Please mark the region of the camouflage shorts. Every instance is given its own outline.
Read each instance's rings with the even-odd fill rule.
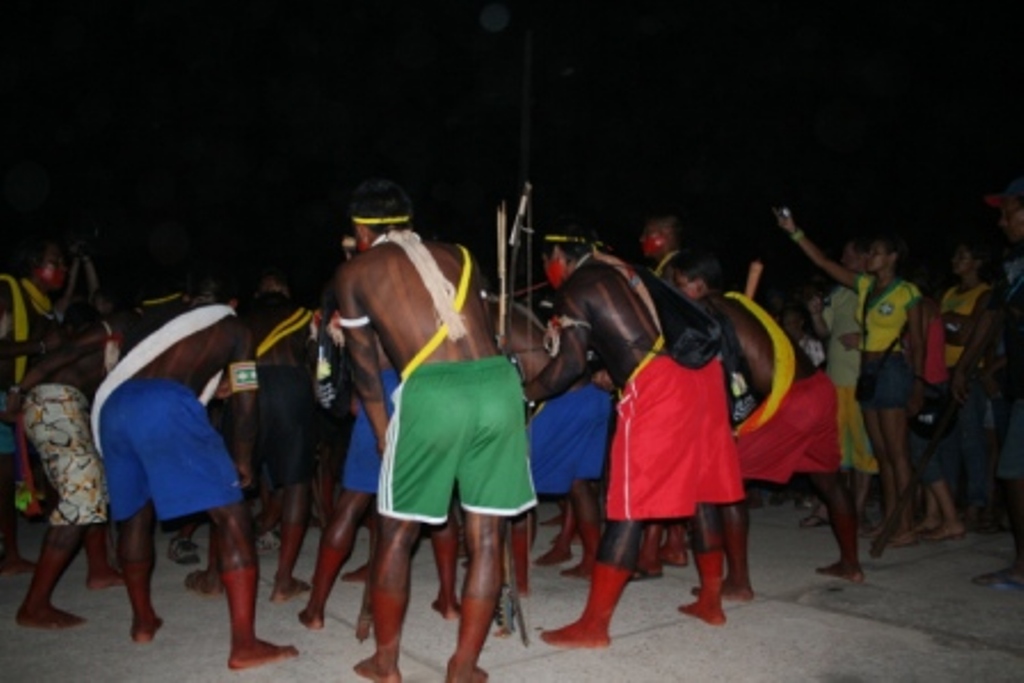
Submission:
[[[50,516],[51,525],[84,525],[107,522],[108,495],[102,462],[93,442],[90,424],[89,401],[80,391],[71,386],[56,384],[42,384],[28,392],[23,403],[23,420],[26,436],[38,452],[48,479],[57,492],[59,499]]]

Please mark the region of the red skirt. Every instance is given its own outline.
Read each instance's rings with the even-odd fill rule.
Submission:
[[[740,466],[743,478],[783,483],[789,480],[794,473],[817,473],[838,471],[841,461],[841,452],[838,433],[838,408],[835,387],[824,372],[820,371],[809,377],[794,383],[771,419],[756,431],[741,436],[738,442]]]
[[[618,418],[612,444],[607,502],[607,518],[618,521],[692,516],[697,503],[733,503],[744,497],[736,446],[729,423],[723,369],[716,359],[698,371],[685,368],[666,356],[660,356],[651,362],[625,389],[617,408]]]

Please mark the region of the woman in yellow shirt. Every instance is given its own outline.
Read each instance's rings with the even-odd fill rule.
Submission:
[[[886,518],[895,510],[899,496],[909,484],[912,472],[909,455],[908,416],[916,415],[923,403],[923,385],[921,381],[924,359],[924,341],[919,289],[898,276],[898,269],[907,252],[904,240],[894,236],[878,238],[872,241],[864,274],[859,274],[830,259],[798,228],[790,212],[779,210],[776,214],[778,224],[814,263],[839,283],[857,292],[860,303],[858,314],[864,333],[861,340],[861,374],[876,374],[876,387],[872,398],[860,400],[872,448],[879,464],[883,502]],[[917,544],[917,537],[913,530],[913,508],[906,505],[889,543],[890,548]],[[900,341],[905,329],[910,349],[905,354]]]
[[[989,368],[971,369],[967,401],[961,406],[953,435],[953,450],[943,463],[946,477],[954,487],[964,474],[962,490],[967,504],[965,520],[973,530],[985,513],[991,514],[990,506],[994,485],[985,434],[984,420],[989,401],[983,376]],[[988,267],[992,254],[991,248],[984,244],[961,244],[956,245],[951,262],[951,270],[959,281],[944,293],[941,300],[941,309],[946,338],[945,353],[945,364],[952,371],[960,359],[967,339],[988,305],[992,288],[986,280]]]

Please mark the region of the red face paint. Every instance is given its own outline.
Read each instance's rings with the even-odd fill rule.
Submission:
[[[360,252],[364,252],[368,250],[373,246],[373,242],[368,239],[362,237],[358,237],[356,243],[356,249]]]
[[[66,269],[57,266],[52,263],[48,263],[41,267],[32,268],[32,277],[44,285],[47,291],[56,291],[62,289],[65,283]]]
[[[642,237],[640,241],[643,255],[650,258],[655,256],[665,249],[666,245],[666,240],[664,236],[659,234],[650,234]]]
[[[557,289],[561,287],[566,278],[567,267],[563,258],[550,257],[545,264],[545,274],[547,279],[553,288]]]

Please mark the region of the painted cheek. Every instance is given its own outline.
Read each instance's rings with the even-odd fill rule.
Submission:
[[[48,264],[42,267],[34,269],[34,276],[41,282],[45,284],[48,289],[56,290],[61,289],[64,285],[66,275],[66,271],[52,264]]]
[[[560,260],[550,260],[545,266],[545,274],[548,281],[554,289],[560,288],[564,281],[565,277],[565,263]]]
[[[655,255],[665,247],[666,241],[664,237],[659,235],[649,235],[641,238],[641,248],[644,255],[648,257]]]

